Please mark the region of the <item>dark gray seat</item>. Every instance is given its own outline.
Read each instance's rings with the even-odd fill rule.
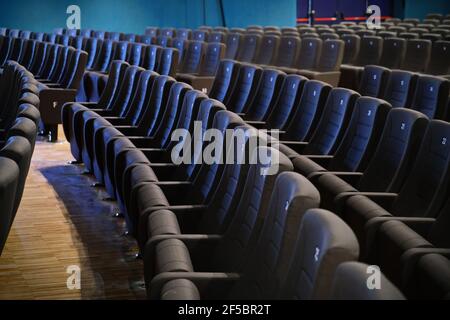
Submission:
[[[19,177],[19,168],[15,161],[7,158],[0,158],[0,169],[1,173],[0,178],[0,202],[2,206],[2,210],[0,216],[0,256],[2,252],[7,239],[9,234],[12,218],[12,213],[14,208],[16,191],[18,183]]]
[[[362,257],[370,256],[371,233],[368,233],[369,227],[375,218],[394,217],[422,217],[435,218],[445,199],[449,177],[450,149],[447,142],[450,135],[450,124],[437,120],[432,120],[429,124],[413,167],[403,185],[398,193],[353,193],[345,202],[345,206],[342,214],[345,220],[355,232],[361,245]]]
[[[383,133],[380,138],[377,148],[370,161],[365,171],[359,173],[355,172],[348,174],[340,172],[330,172],[319,177],[316,181],[316,185],[322,196],[322,207],[339,212],[339,203],[345,201],[345,197],[339,197],[339,194],[346,193],[347,198],[349,193],[358,191],[367,192],[398,192],[400,189],[413,164],[428,122],[426,116],[416,111],[403,109],[394,109],[389,112],[384,127]]]
[[[395,287],[382,273],[380,280],[379,287],[369,288],[367,284],[371,273],[367,273],[375,268],[365,264],[357,262],[344,262],[337,267],[333,282],[331,299],[336,300],[405,300],[404,296],[397,287]]]
[[[377,145],[388,112],[391,107],[387,102],[379,99],[368,97],[360,97],[357,101],[347,130],[335,154],[326,156],[320,155],[300,155],[293,160],[295,170],[311,179],[317,178],[327,170],[349,172],[360,171],[364,171]]]

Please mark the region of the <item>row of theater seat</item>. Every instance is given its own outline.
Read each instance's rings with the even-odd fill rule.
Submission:
[[[336,40],[341,39],[346,43],[344,58],[344,63],[354,63],[359,54],[359,47],[370,45],[368,40],[360,44],[362,38],[369,36],[377,36],[383,39],[394,38],[387,43],[383,52],[383,44],[378,44],[373,48],[368,48],[377,52],[371,56],[380,60],[383,66],[393,68],[404,68],[410,71],[421,71],[433,74],[448,74],[448,52],[443,46],[448,47],[448,43],[433,44],[428,41],[445,40],[439,36],[422,37],[423,32],[415,32],[416,36],[402,37],[400,32],[391,29],[391,31],[367,30],[365,26],[357,25],[348,27],[344,25],[334,25],[330,27],[301,27],[297,33],[296,28],[284,28],[280,30],[275,27],[268,27],[259,29],[255,26],[249,28],[242,34],[238,33],[222,34],[218,39],[227,45],[227,51],[224,58],[261,64],[272,64],[285,67],[295,67],[295,60],[291,60],[288,64],[281,64],[277,59],[277,53],[288,57],[287,49],[291,58],[297,57],[300,46],[298,38],[312,38],[326,40],[332,39]],[[418,45],[429,55],[421,57],[420,66],[409,62],[417,53]],[[393,63],[387,58],[394,53],[396,58]],[[444,66],[440,70],[435,67],[440,64]],[[429,40],[427,41],[416,41],[409,42],[406,40]],[[402,65],[404,58],[409,60]],[[428,61],[432,61],[432,65],[428,66]],[[320,55],[320,51],[316,55],[316,59]],[[369,64],[378,64],[375,61]],[[440,29],[445,32],[450,30]],[[336,26],[340,28],[331,28]]]
[[[43,130],[50,135],[52,141],[57,139],[57,129],[60,122],[60,109],[65,102],[74,101],[88,60],[88,54],[81,50],[77,50],[72,47],[19,38],[0,37],[0,40],[3,44],[0,49],[4,56],[2,61],[17,61],[31,72],[39,83],[37,86],[39,90],[40,104],[40,110],[44,126]]]
[[[125,119],[111,117],[111,111],[88,108],[79,104],[65,106],[63,110],[64,129],[71,142],[72,151],[83,148],[82,158],[87,170],[93,172],[100,181],[106,183],[109,194],[122,202],[130,233],[138,238],[141,249],[145,249],[147,286],[150,298],[176,299],[197,298],[196,290],[192,283],[182,278],[196,278],[211,288],[205,298],[223,297],[226,288],[236,281],[236,286],[230,296],[237,298],[329,298],[332,278],[325,274],[345,261],[357,260],[358,246],[351,231],[332,213],[320,210],[306,211],[319,205],[319,195],[313,186],[303,177],[292,172],[292,165],[288,159],[273,149],[265,148],[275,158],[279,158],[280,170],[273,176],[263,176],[258,173],[268,164],[242,165],[237,161],[229,165],[189,165],[176,167],[159,159],[167,159],[173,144],[169,138],[172,128],[192,129],[194,119],[202,121],[204,130],[210,127],[220,130],[233,129],[251,132],[251,128],[241,118],[226,110],[220,102],[211,99],[183,83],[141,70],[139,83],[150,77],[154,83],[146,88],[151,102],[147,103],[146,117],[136,126]],[[214,237],[192,236],[192,241],[197,242],[203,239],[206,246],[200,244],[197,248],[204,259],[212,254],[216,257],[211,264],[211,268],[232,268],[226,271],[240,271],[245,263],[246,252],[254,254],[254,264],[263,259],[271,241],[278,241],[284,248],[278,272],[285,271],[289,268],[289,258],[294,252],[298,227],[298,258],[294,260],[289,277],[296,279],[302,274],[298,269],[312,267],[315,271],[323,270],[314,275],[324,286],[317,284],[312,285],[300,279],[303,292],[297,293],[297,285],[278,291],[276,280],[263,283],[264,291],[253,291],[251,283],[271,274],[267,273],[254,278],[249,271],[242,270],[242,281],[237,281],[240,276],[214,273],[194,273],[192,265],[185,264],[182,239],[189,241],[189,236],[184,237],[171,226],[179,221],[168,209],[179,212],[185,228],[206,228],[213,232],[223,234],[223,240]],[[235,240],[243,219],[257,216],[261,211],[267,211],[267,224],[262,213],[258,220],[257,226],[252,224],[251,241],[244,240],[246,247],[233,249]],[[336,297],[350,297],[344,291],[342,277],[356,269],[364,271],[362,265],[349,264],[340,266],[340,275],[336,277]],[[273,228],[276,223],[288,226],[296,234],[292,237],[275,232]],[[134,104],[142,104],[147,100],[138,89],[129,111],[138,112]],[[147,215],[149,226],[158,243],[153,252],[151,240],[147,241],[147,223],[142,221]],[[385,297],[402,298],[400,294],[394,287],[386,286]],[[316,261],[323,261],[315,267],[308,252],[303,249],[304,244],[314,251]],[[110,161],[104,154],[108,152],[117,153],[117,164],[108,166]],[[138,143],[152,148],[139,151],[130,142]],[[260,231],[266,240],[256,247],[256,240]],[[308,233],[324,235],[327,241],[318,236],[313,242]],[[150,284],[153,268],[160,277]],[[127,67],[124,74],[137,72],[136,67]],[[232,194],[242,195],[242,199],[229,200]],[[160,118],[158,127],[152,124],[151,118]],[[166,92],[165,99],[156,99],[162,90]],[[152,163],[143,155],[152,153]],[[355,286],[363,287],[364,283],[355,280]],[[241,143],[234,146],[238,150],[245,146]],[[199,204],[206,201],[211,198],[208,206]],[[232,151],[227,144],[223,151]],[[305,213],[302,228],[299,222]],[[125,169],[124,174],[119,177],[120,170]],[[333,254],[335,249],[344,253]],[[277,195],[270,200],[271,192]],[[177,237],[164,239],[171,234]],[[196,211],[197,219],[191,219]],[[125,138],[124,134],[136,137]],[[196,202],[194,205],[179,205]],[[327,263],[332,256],[333,263]],[[225,231],[227,223],[230,231]],[[135,208],[126,211],[125,207]],[[139,237],[140,230],[145,231]],[[249,265],[251,271],[255,265]],[[159,260],[155,266],[154,259]]]
[[[448,154],[442,153],[438,172],[422,153],[431,157],[429,138],[433,140],[432,147],[447,146],[448,123],[428,119],[417,111],[400,108],[393,110],[388,102],[374,98],[360,96],[351,90],[331,87],[317,81],[309,81],[298,75],[284,76],[275,70],[260,70],[263,80],[256,85],[251,84],[258,67],[224,60],[221,65],[209,97],[185,84],[122,63],[125,69],[121,87],[129,86],[130,74],[141,74],[132,103],[122,105],[102,103],[94,107],[87,105],[65,105],[62,116],[65,131],[70,143],[73,156],[104,185],[111,198],[117,200],[120,210],[125,217],[130,234],[136,237],[145,262],[146,285],[149,297],[160,297],[161,293],[190,283],[184,281],[167,284],[168,280],[189,279],[199,285],[202,298],[229,297],[254,298],[295,297],[299,298],[330,297],[331,291],[315,288],[316,281],[329,281],[326,287],[331,288],[331,280],[317,271],[316,267],[333,275],[336,265],[311,265],[311,253],[306,260],[304,253],[316,250],[316,262],[321,261],[320,254],[328,250],[327,244],[317,244],[329,231],[333,234],[353,234],[347,229],[343,232],[320,229],[325,226],[342,224],[334,215],[321,211],[306,211],[319,205],[319,196],[314,187],[302,176],[282,172],[295,170],[316,183],[316,179],[332,173],[323,174],[327,169],[350,172],[364,171],[364,175],[353,173],[349,176],[370,175],[366,179],[378,188],[398,176],[396,184],[412,201],[408,206],[418,206],[414,212],[419,212],[427,206],[440,207],[439,200],[446,191],[437,186],[448,170]],[[193,129],[195,120],[202,122],[202,130],[213,128],[222,132],[226,129],[249,131],[248,137],[253,137],[252,122],[231,112],[233,103],[220,103],[228,96],[234,96],[241,105],[249,104],[249,110],[264,110],[277,77],[282,87],[278,105],[281,109],[274,113],[293,122],[277,141],[261,133],[257,137],[279,147],[281,153],[274,149],[264,149],[280,158],[278,175],[266,177],[257,174],[262,167],[241,164],[198,164],[199,153],[192,154],[192,164],[178,165],[171,164],[171,153],[177,144],[169,139],[174,129]],[[401,283],[389,264],[383,264],[391,277],[411,297],[420,294],[427,296],[418,283],[408,278],[407,286]],[[295,210],[297,223],[287,223],[288,215],[282,215],[294,202],[295,179],[302,192]],[[427,87],[427,79],[418,80],[426,84],[417,86],[417,110],[426,110],[431,104],[427,97],[420,103],[423,86]],[[356,243],[348,238],[342,242],[342,251],[357,260]],[[301,280],[285,282],[300,287],[282,289],[286,275],[295,280],[304,272],[311,276],[312,285]],[[321,214],[329,217],[318,223],[317,231],[301,232],[310,219],[318,219]],[[102,95],[104,101],[120,100],[129,91],[118,90]],[[358,220],[354,224],[345,213],[341,215],[355,228],[359,242],[366,243]],[[292,263],[281,254],[293,249],[296,245],[302,248]],[[425,127],[427,131],[418,160],[411,171],[413,156],[419,146]],[[414,266],[409,269],[424,278],[434,270],[423,270]],[[415,172],[422,168],[433,171],[433,180]],[[197,273],[201,270],[235,272],[231,277],[226,274]],[[139,83],[152,77],[153,83],[145,91]],[[251,145],[248,138],[241,143],[247,150]],[[332,203],[324,192],[322,203]],[[293,105],[297,95],[301,96],[299,105]],[[256,273],[256,265],[268,267]],[[284,225],[295,228],[282,233]],[[425,181],[427,188],[414,188]],[[363,245],[361,259],[365,259],[366,249]],[[304,213],[303,226],[296,230]],[[121,81],[110,80],[111,87]],[[222,154],[230,152],[225,144]],[[297,142],[290,142],[292,135],[296,136]],[[282,220],[278,221],[271,215],[278,215]],[[336,220],[332,223],[324,222],[329,218]],[[434,202],[434,194],[441,197]],[[249,76],[250,82],[242,81]],[[437,297],[443,293],[435,291]],[[125,110],[126,116],[119,116]]]
[[[39,105],[38,90],[32,74],[15,62],[10,61],[5,64],[3,72],[0,78],[0,203],[2,208],[0,214],[0,255],[1,255],[11,227],[13,223],[22,198],[26,179],[34,149],[38,122],[40,117],[38,109]]]
[[[207,43],[202,41],[182,40],[177,48],[164,48],[154,45],[146,45],[121,42],[117,44],[124,47],[123,53],[123,58],[114,54],[114,60],[124,60],[131,64],[140,66],[147,70],[152,70],[157,72],[162,75],[169,75],[177,78],[194,85],[194,87],[208,91],[212,82],[220,62],[224,56],[225,50],[225,45],[218,43]],[[91,70],[86,73],[84,77],[84,91],[88,101],[97,101],[108,78],[105,73]],[[142,52],[146,52],[147,58],[143,59]],[[78,100],[82,100],[79,93]],[[145,63],[139,63],[140,60]]]
[[[423,21],[417,18],[403,18],[405,19],[397,18],[390,18],[385,21],[387,22],[395,24],[396,24],[404,22],[407,23],[418,24],[422,22],[428,22],[432,24],[450,24],[450,14],[442,15],[444,14],[436,13],[428,13]]]

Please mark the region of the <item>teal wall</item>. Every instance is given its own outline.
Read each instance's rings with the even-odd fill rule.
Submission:
[[[417,18],[424,19],[427,13],[439,13],[446,14],[450,13],[450,0],[405,0],[404,17]]]
[[[95,29],[136,33],[142,33],[146,26],[163,26],[186,27],[194,28],[202,24],[215,25],[222,25],[218,0],[39,0],[0,0],[0,26],[5,27],[49,32],[58,27],[65,27],[67,17],[66,10],[68,6],[74,4],[80,6],[81,10],[82,23],[81,27]],[[295,25],[296,17],[296,0],[223,0],[226,21],[228,26],[235,27],[252,24],[273,25]]]

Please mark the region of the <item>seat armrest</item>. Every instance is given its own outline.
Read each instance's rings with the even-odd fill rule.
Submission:
[[[141,136],[142,132],[140,131],[138,127],[122,124],[120,125],[116,125],[116,129],[120,131],[123,135],[128,136]]]
[[[153,138],[151,137],[134,136],[126,135],[129,140],[138,148],[154,148],[156,143],[155,143]]]
[[[45,86],[51,89],[56,89],[61,88],[60,84],[56,83],[48,83],[44,84],[47,85]]]
[[[301,154],[304,149],[308,144],[308,142],[292,141],[281,141],[278,143],[285,145],[296,152],[300,154]]]
[[[346,192],[338,195],[335,200],[336,203],[340,203],[342,201],[344,206],[347,199],[353,196],[359,195],[360,196],[365,196],[379,205],[388,211],[392,206],[393,202],[397,199],[398,195],[397,193],[367,192]]]
[[[101,109],[99,108],[98,107],[98,103],[96,102],[80,102],[80,104],[87,108],[93,109],[91,108],[96,108]]]
[[[147,296],[152,300],[156,300],[160,299],[161,291],[164,285],[170,281],[178,279],[186,279],[191,281],[198,287],[201,297],[203,292],[209,287],[214,287],[216,292],[221,291],[224,299],[226,294],[239,279],[240,281],[241,275],[236,273],[217,273],[195,272],[172,272],[170,273],[163,273],[159,274],[151,280],[151,283],[147,285]]]
[[[325,168],[326,168],[330,165],[329,164],[334,157],[329,155],[303,155],[306,157],[315,162],[321,166]]]
[[[405,251],[401,258],[401,262],[403,267],[402,271],[402,285],[406,287],[411,280],[413,281],[415,280],[410,278],[413,276],[419,259],[425,255],[430,254],[438,254],[450,259],[450,249],[442,248],[416,248]]]
[[[170,158],[170,154],[167,149],[151,148],[142,148],[138,150],[141,150],[145,155],[145,156],[153,162],[164,163],[169,163],[171,159]]]
[[[334,175],[340,178],[354,187],[357,185],[363,175],[363,173],[361,172],[342,172],[329,171],[325,172],[321,172],[324,174],[329,174]]]
[[[266,129],[267,127],[267,123],[263,121],[246,121],[248,120],[244,121],[249,125],[250,125],[256,128],[257,129]]]
[[[183,195],[188,194],[193,185],[192,182],[186,181],[182,182],[178,181],[174,182],[159,182],[155,183],[156,185],[160,187],[163,192],[168,200],[169,200],[171,204],[180,204],[178,201],[180,197],[180,195]]]
[[[105,119],[109,121],[112,125],[117,126],[125,126],[125,125],[129,124],[129,122],[126,118],[122,117],[105,117]]]
[[[365,252],[371,252],[376,245],[375,241],[377,237],[378,232],[383,223],[390,221],[400,221],[408,226],[420,235],[425,238],[434,223],[437,219],[431,218],[402,217],[401,217],[388,216],[384,217],[377,217],[369,220],[364,227],[365,229],[366,238],[365,240],[366,248]]]
[[[172,181],[173,178],[173,174],[177,167],[175,164],[171,163],[150,163],[149,167],[150,166],[155,174],[158,178],[159,181]]]

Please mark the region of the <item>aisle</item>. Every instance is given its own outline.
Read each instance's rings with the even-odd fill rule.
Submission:
[[[81,174],[83,167],[66,164],[71,158],[68,142],[53,144],[38,141],[33,158],[22,202],[0,261],[0,299],[141,299],[146,296],[142,289],[133,290],[137,282],[142,279],[142,262],[134,259],[132,255],[136,250],[134,241],[121,235],[124,231],[124,221],[111,217],[115,204],[102,201],[105,196],[104,190],[91,188],[92,178]],[[71,266],[75,271],[79,266],[81,278],[81,289],[69,290],[67,284],[68,277],[72,274],[66,273]]]

